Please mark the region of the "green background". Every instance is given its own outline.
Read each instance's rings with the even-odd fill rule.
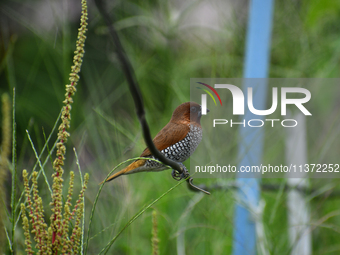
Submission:
[[[181,4],[170,1],[128,1],[108,2],[108,10],[115,18],[115,24],[124,47],[133,65],[143,96],[147,118],[153,137],[168,122],[173,110],[180,104],[189,100],[190,78],[199,77],[242,77],[248,7],[248,1],[230,1],[229,5],[219,8],[219,2],[210,2],[216,11],[211,22],[197,10],[207,8],[204,1],[192,1]],[[16,99],[18,194],[22,191],[21,169],[31,171],[36,159],[25,131],[29,131],[38,152],[42,149],[44,142],[43,130],[47,135],[52,130],[61,108],[74,51],[80,15],[80,1],[23,1],[5,0],[0,3],[1,38],[0,45],[0,94],[8,92],[11,96],[15,87]],[[86,196],[86,222],[101,181],[120,162],[139,155],[145,147],[133,102],[105,26],[93,2],[89,2],[89,24],[83,65],[72,110],[71,137],[68,143],[64,179],[68,180],[70,170],[78,172],[72,147],[77,149],[82,170],[91,174]],[[339,78],[340,40],[340,2],[329,0],[311,0],[279,1],[275,2],[269,77],[274,78]],[[233,242],[233,215],[236,198],[232,184],[234,180],[197,179],[196,183],[224,187],[212,190],[211,196],[193,193],[183,184],[178,187],[153,206],[158,213],[159,244],[160,254],[180,254],[184,250],[186,254],[231,254]],[[104,186],[95,214],[90,234],[89,254],[97,254],[137,212],[176,184],[168,170],[160,173],[143,173],[122,177]],[[340,250],[339,242],[340,222],[338,179],[318,179],[310,181],[314,191],[306,195],[306,200],[310,202],[313,254],[338,254]],[[265,205],[262,218],[267,242],[267,248],[270,254],[289,254],[290,248],[287,227],[287,194],[284,190],[285,179],[263,179],[263,184],[274,184],[275,190],[264,189],[261,195]],[[152,210],[148,210],[123,233],[110,249],[110,254],[151,254]],[[318,92],[322,119],[339,117],[339,91],[326,88]],[[308,144],[316,144],[320,147],[308,146],[308,159],[319,158],[331,134],[330,127],[316,128],[308,133]],[[285,156],[277,152],[282,150],[283,143],[275,145],[264,154],[264,159],[282,162]],[[50,216],[48,191],[42,178],[40,183],[40,193],[44,200],[47,220]],[[19,223],[15,243],[18,254],[24,254],[23,234]],[[227,157],[234,158],[237,152],[237,141],[230,132]],[[338,161],[338,150],[332,150],[330,157]],[[53,171],[50,162],[45,169],[49,177]],[[10,190],[11,177],[9,173],[5,189]],[[193,16],[204,23],[190,22]],[[57,137],[55,133],[49,147]],[[7,206],[10,200],[9,195],[6,199]]]

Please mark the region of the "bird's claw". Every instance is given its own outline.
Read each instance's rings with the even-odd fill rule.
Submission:
[[[189,172],[183,164],[182,167],[182,173],[181,173],[177,170],[173,169],[171,174],[174,179],[178,181],[179,181],[183,179],[187,179],[187,183],[189,184],[190,189],[194,190],[195,191],[200,191],[205,193],[206,194],[210,195],[210,192],[209,192],[204,189],[193,184],[193,178],[191,177],[190,176]],[[188,178],[189,177],[191,178]]]
[[[177,170],[173,169],[171,174],[174,179],[178,181],[183,180],[181,179],[186,178],[190,175],[189,174],[187,169],[184,169],[182,173],[178,172]]]
[[[173,169],[171,174],[173,178],[174,179],[178,181],[181,180],[181,175],[177,170]]]
[[[174,169],[172,171],[172,176],[175,180],[179,181],[183,179],[185,179],[190,176],[189,172],[185,166],[181,163],[179,163],[181,167],[182,171],[182,172],[181,174],[178,170]]]

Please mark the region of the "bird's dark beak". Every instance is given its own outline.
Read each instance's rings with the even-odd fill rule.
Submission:
[[[201,109],[198,113],[198,116],[201,117],[202,115],[202,111]],[[211,111],[207,108],[206,111],[207,113]]]
[[[202,107],[201,107],[198,113],[198,117],[201,117],[202,115]],[[206,111],[207,113],[211,111],[207,108]]]

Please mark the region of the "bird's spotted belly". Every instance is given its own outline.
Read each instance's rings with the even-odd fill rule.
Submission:
[[[202,129],[199,127],[194,125],[190,125],[190,130],[187,135],[184,139],[162,150],[161,153],[166,157],[174,161],[179,162],[183,162],[188,159],[195,150],[202,139]],[[162,170],[164,170],[164,165],[160,163],[150,160],[149,159],[146,163],[147,168],[155,168],[155,171]]]

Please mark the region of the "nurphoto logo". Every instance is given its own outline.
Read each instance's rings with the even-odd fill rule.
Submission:
[[[258,175],[262,178],[305,178],[307,174],[309,178],[340,178],[340,163],[334,160],[340,140],[338,133],[340,118],[338,114],[332,107],[338,107],[336,100],[338,94],[331,92],[338,90],[339,79],[303,78],[190,78],[190,100],[201,105],[201,112],[203,116],[200,122],[204,139],[190,158],[190,173],[195,174],[195,178],[236,178],[240,176],[248,179]],[[296,150],[303,151],[296,144],[302,144],[302,141],[309,141],[303,145],[310,150],[310,159],[302,161],[301,156],[296,156],[299,160],[290,161],[292,149],[296,145]],[[330,139],[323,145],[320,141],[326,136]],[[322,156],[315,158],[321,152]],[[333,114],[324,114],[331,111]]]
[[[308,102],[311,100],[311,94],[309,90],[305,88],[293,87],[280,87],[280,98],[278,95],[278,87],[272,87],[272,97],[271,99],[272,103],[269,109],[256,109],[253,103],[253,99],[254,95],[253,91],[253,87],[247,87],[247,106],[249,111],[256,116],[265,116],[273,114],[277,110],[279,101],[280,100],[281,116],[287,116],[287,105],[295,105],[304,115],[308,116],[312,115],[308,109],[303,105]],[[217,119],[213,119],[213,128],[217,125],[222,125],[229,124],[231,128],[237,125],[247,126],[254,128],[258,128],[264,126],[266,122],[273,128],[278,121],[283,127],[294,127],[298,125],[297,119],[271,119],[256,118],[247,120],[243,119],[242,121],[236,121],[232,119],[219,118]],[[222,102],[219,94],[215,89],[222,89],[220,93],[224,93],[223,91],[231,94],[233,103],[232,108],[233,115],[245,115],[245,97],[243,91],[237,86],[230,84],[214,84],[214,88],[206,83],[196,82],[208,88],[216,95],[222,107]],[[206,93],[201,95],[202,116],[207,114],[207,93],[217,106],[216,101],[212,94],[208,90],[198,87]],[[290,98],[289,95],[294,94],[299,96],[299,98]]]

